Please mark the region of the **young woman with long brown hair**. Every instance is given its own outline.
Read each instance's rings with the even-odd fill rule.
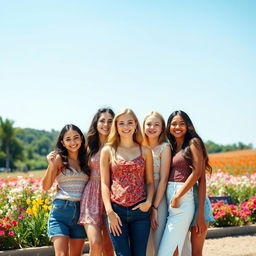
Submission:
[[[160,246],[158,254],[160,256],[181,255],[185,239],[194,215],[195,207],[193,191],[193,187],[199,179],[204,177],[205,170],[211,170],[208,159],[206,149],[202,140],[196,132],[192,122],[188,115],[182,111],[174,111],[169,117],[167,123],[167,135],[172,147],[172,160],[167,192],[167,201],[169,205],[169,213],[167,222],[163,237]],[[199,210],[203,209],[202,204],[204,204],[205,194],[199,191]],[[205,226],[203,221],[198,221],[196,229],[202,232]]]
[[[81,209],[79,221],[79,224],[84,225],[88,237],[90,248],[90,255],[95,256],[113,256],[114,254],[112,244],[108,234],[105,222],[105,217],[106,215],[102,199],[101,190],[100,163],[100,158],[101,150],[105,143],[109,134],[111,125],[114,117],[114,112],[109,108],[100,108],[93,118],[86,137],[86,148],[88,163],[90,170],[90,178],[84,190],[81,200]]]

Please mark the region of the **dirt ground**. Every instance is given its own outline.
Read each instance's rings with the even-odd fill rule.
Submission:
[[[249,236],[228,237],[212,239],[207,239],[205,243],[203,254],[205,256],[215,256],[219,255],[232,256],[256,256],[256,234]]]
[[[212,239],[207,239],[205,243],[203,254],[205,256],[256,256],[256,233],[255,235],[247,236],[228,237]],[[83,256],[86,256],[90,254],[88,254],[83,254]]]

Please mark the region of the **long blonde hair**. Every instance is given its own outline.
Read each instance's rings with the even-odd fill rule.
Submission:
[[[150,112],[150,113],[146,115],[143,121],[142,129],[143,131],[143,144],[147,146],[149,146],[148,136],[146,135],[145,130],[145,124],[147,119],[152,116],[153,117],[155,117],[161,120],[162,126],[162,131],[160,135],[158,140],[159,144],[162,144],[163,142],[167,142],[166,130],[165,125],[165,121],[163,117],[160,113],[153,111]]]
[[[135,131],[133,135],[133,141],[139,144],[140,145],[142,144],[143,138],[141,130],[138,119],[134,112],[130,109],[125,109],[121,111],[114,117],[111,127],[110,132],[110,133],[107,140],[106,145],[111,147],[112,149],[112,151],[115,155],[118,146],[120,142],[120,137],[117,130],[117,122],[118,118],[122,116],[122,115],[129,114],[132,116],[137,126]]]

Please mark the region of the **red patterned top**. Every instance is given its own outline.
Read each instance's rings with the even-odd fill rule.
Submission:
[[[144,190],[144,176],[145,160],[141,155],[132,160],[126,160],[118,158],[116,160],[111,167],[111,176],[112,180],[111,189],[111,201],[123,206],[127,207],[132,206],[137,203],[146,199],[146,194]]]

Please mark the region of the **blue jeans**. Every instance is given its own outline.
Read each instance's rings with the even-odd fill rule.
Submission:
[[[139,209],[133,210],[131,209],[135,206],[127,207],[121,206],[115,203],[112,203],[112,207],[115,213],[120,217],[122,224],[121,229],[123,233],[119,236],[115,236],[109,232],[110,237],[112,241],[117,256],[146,256],[146,250],[148,238],[150,230],[150,212],[143,212]]]

